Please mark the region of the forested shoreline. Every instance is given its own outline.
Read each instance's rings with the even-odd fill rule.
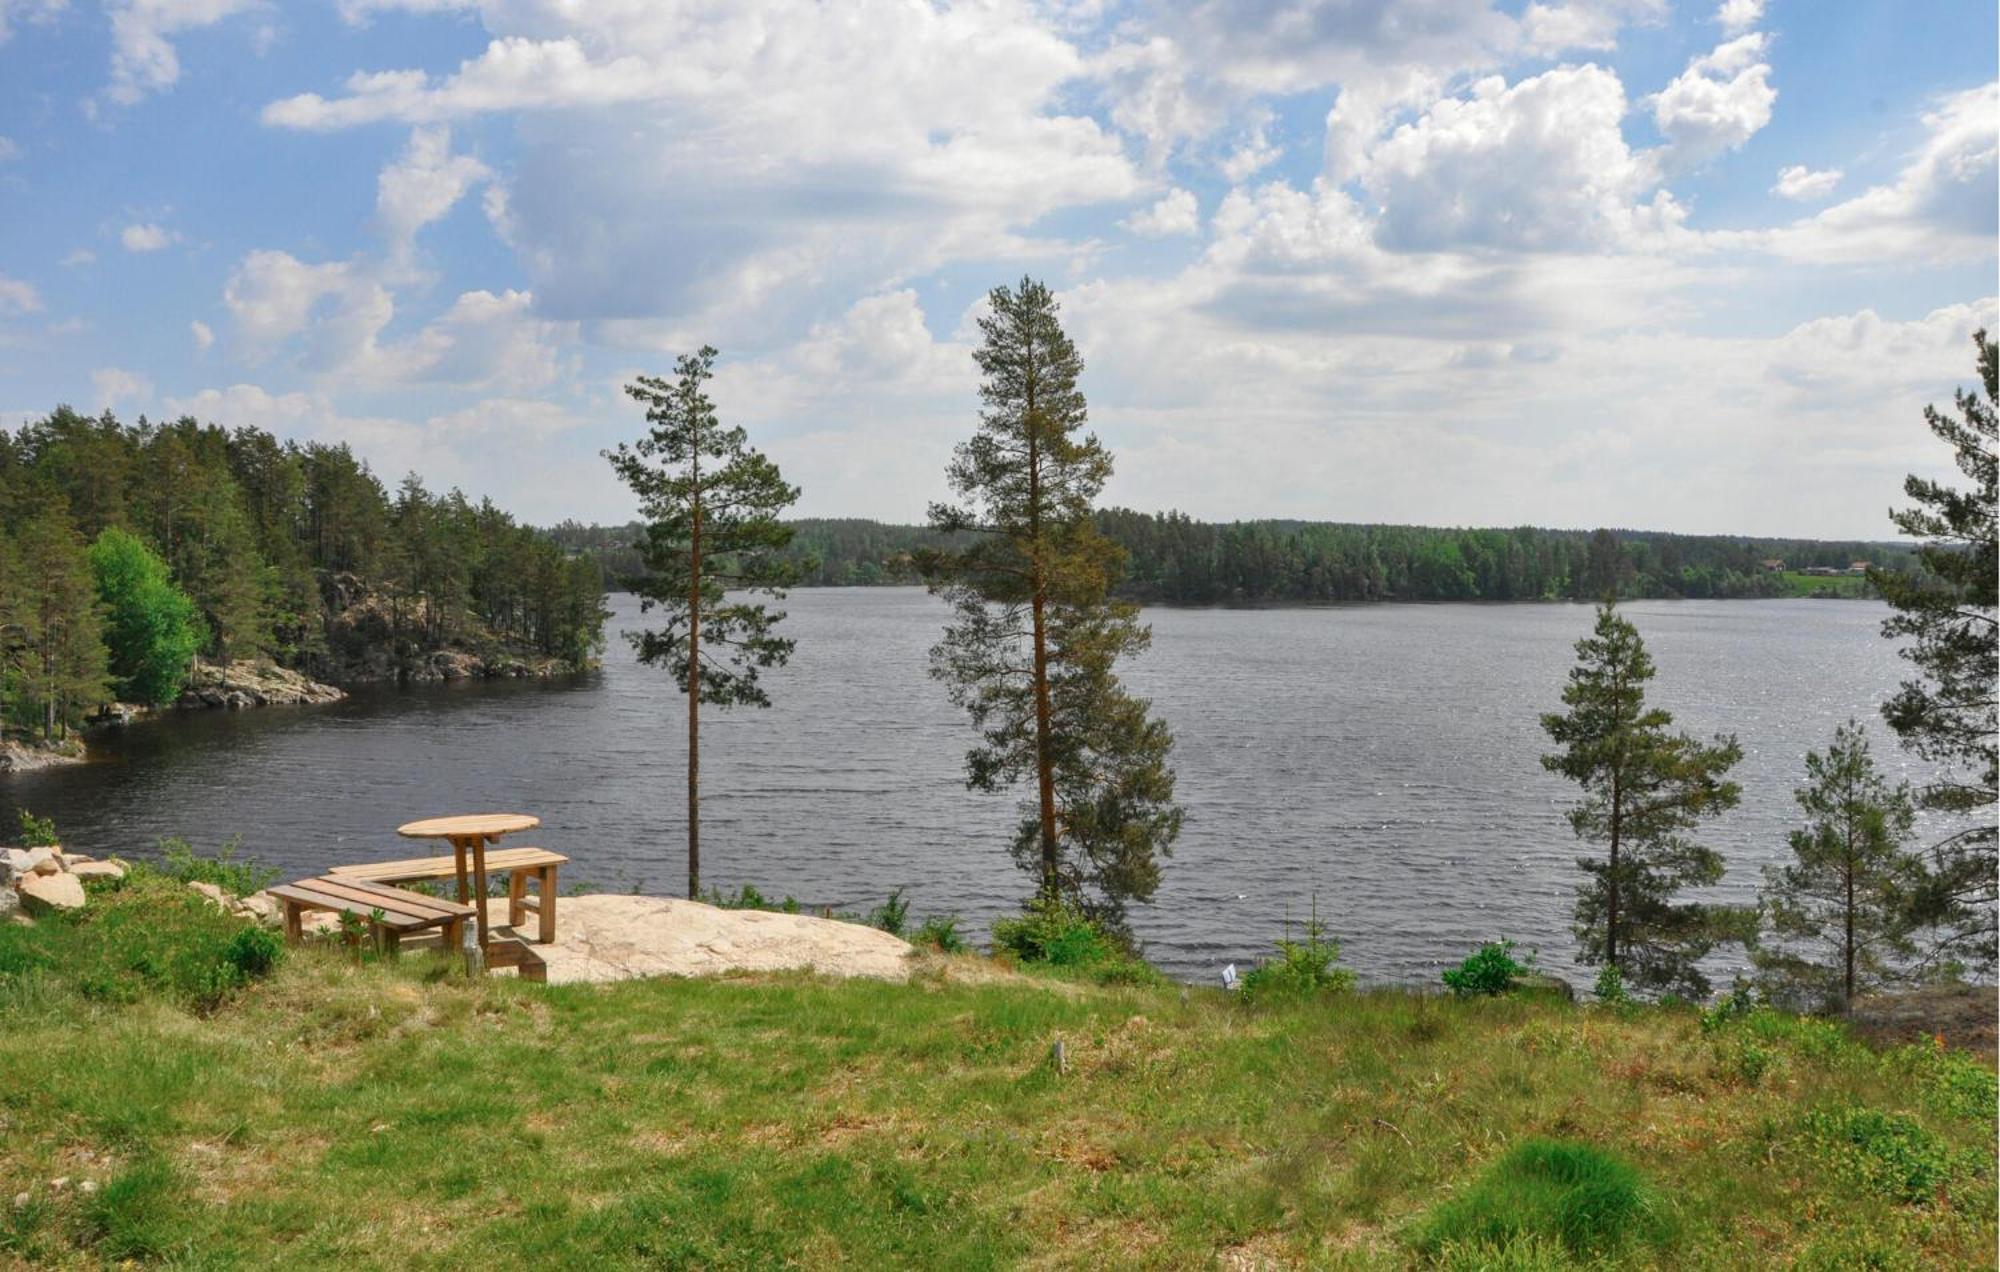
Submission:
[[[1095,513],[1098,528],[1127,558],[1115,593],[1125,600],[1182,605],[1225,605],[1472,601],[1591,601],[1613,592],[1628,599],[1767,598],[1801,595],[1873,596],[1866,578],[1848,572],[1861,561],[1894,571],[1915,567],[1911,547],[1897,543],[1687,535],[1648,531],[1448,528],[1276,520],[1210,523],[1176,512],[1149,514],[1115,507]],[[922,581],[916,562],[922,552],[951,546],[950,536],[929,527],[853,519],[788,520],[794,534],[786,553],[801,570],[799,586],[911,585]],[[613,527],[565,522],[548,531],[555,543],[598,560],[612,586],[640,574],[639,523]],[[1833,575],[1806,576],[1803,571],[1839,571]]]
[[[412,473],[392,492],[348,446],[290,442],[255,427],[227,430],[186,417],[167,424],[84,416],[65,407],[0,438],[0,720],[46,737],[59,736],[107,701],[170,703],[186,684],[196,657],[214,663],[266,659],[319,680],[341,683],[518,674],[591,665],[602,643],[602,579],[595,560],[570,554],[487,500],[432,492]]]

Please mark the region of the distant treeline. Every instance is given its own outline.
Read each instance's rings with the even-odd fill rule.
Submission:
[[[1851,570],[1858,561],[1893,569],[1913,568],[1912,551],[1902,544],[1684,535],[1630,530],[1464,529],[1274,520],[1225,523],[1202,522],[1176,512],[1153,514],[1109,508],[1097,514],[1100,527],[1129,556],[1120,594],[1141,601],[1195,605],[1278,603],[1595,600],[1614,590],[1624,598],[1746,598],[1797,595],[1801,570]],[[946,542],[932,529],[860,519],[798,519],[792,553],[809,564],[807,586],[915,584],[914,552]],[[565,547],[596,556],[613,582],[639,574],[638,526],[600,527],[565,523],[549,533]]]
[[[129,531],[165,563],[172,585],[194,602],[200,652],[218,660],[264,655],[323,679],[387,672],[438,648],[535,654],[576,663],[587,661],[600,643],[602,579],[595,561],[566,552],[488,501],[430,492],[413,473],[392,492],[345,445],[285,443],[257,428],[226,429],[193,421],[121,423],[108,412],[94,418],[62,408],[13,432],[0,428],[0,563],[17,562],[0,582],[0,687],[17,706],[30,707],[55,641],[95,630],[97,600],[84,591],[69,614],[48,606],[45,580],[85,573],[84,548],[107,530]],[[63,712],[93,705],[70,691]],[[87,648],[69,654],[85,669]]]

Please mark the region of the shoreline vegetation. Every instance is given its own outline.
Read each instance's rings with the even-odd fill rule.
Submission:
[[[1499,529],[1379,525],[1268,519],[1211,524],[1172,512],[1151,514],[1113,508],[1094,513],[1097,531],[1126,555],[1113,595],[1143,604],[1261,607],[1444,602],[1595,602],[1613,590],[1623,599],[1878,598],[1865,567],[1903,574],[1918,568],[1909,543],[1680,534],[1622,529],[1561,530],[1526,527]],[[929,527],[854,518],[794,518],[784,523],[793,533],[784,555],[800,574],[796,586],[921,586],[923,553],[949,549],[963,538]],[[545,533],[566,551],[596,560],[614,591],[643,574],[644,523],[604,526],[565,521]]]

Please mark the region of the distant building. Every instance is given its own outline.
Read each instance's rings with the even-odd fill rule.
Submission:
[[[1783,572],[1785,568],[1785,562],[1780,559],[1766,559],[1760,562],[1763,569],[1770,573]]]
[[[1852,562],[1848,568],[1847,573],[1851,575],[1865,575],[1870,567],[1870,562],[1864,560]]]

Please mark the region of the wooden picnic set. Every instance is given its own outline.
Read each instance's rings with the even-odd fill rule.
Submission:
[[[404,838],[449,840],[452,854],[335,866],[323,875],[269,888],[269,893],[283,904],[286,935],[293,941],[302,939],[305,913],[326,910],[342,916],[351,944],[367,929],[381,948],[396,951],[405,937],[436,930],[445,949],[465,949],[470,967],[515,967],[524,979],[546,981],[546,961],[519,935],[500,937],[492,934],[487,911],[489,874],[507,876],[507,927],[518,934],[529,913],[536,914],[536,941],[545,947],[556,940],[557,871],[569,858],[539,847],[492,848],[503,836],[539,827],[539,819],[527,814],[505,813],[439,817],[410,822],[397,828]],[[393,885],[449,880],[456,881],[456,901]]]

